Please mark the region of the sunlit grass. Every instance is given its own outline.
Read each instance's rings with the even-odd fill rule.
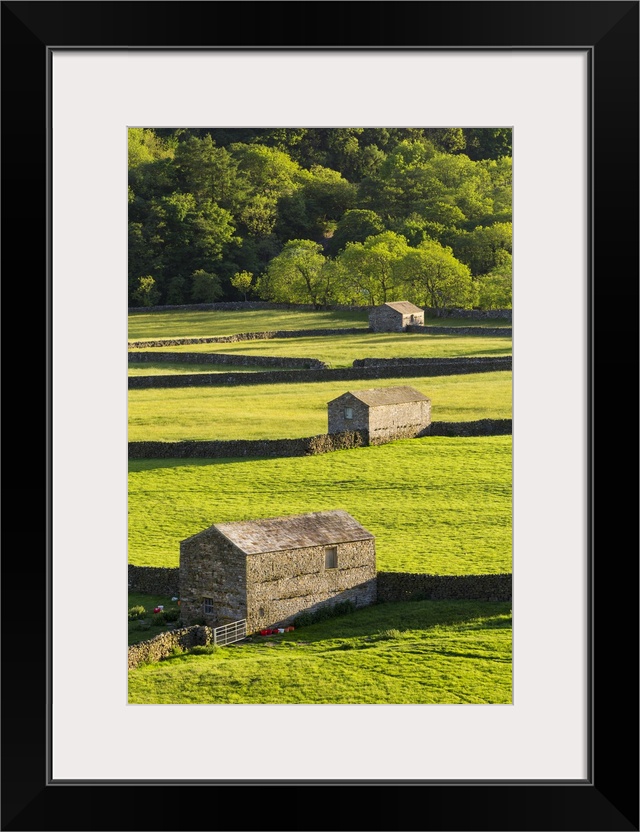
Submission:
[[[195,387],[128,390],[128,441],[173,441],[192,440],[292,438],[318,435],[328,430],[327,403],[345,392],[370,388],[410,385],[431,399],[433,421],[471,421],[488,418],[503,419],[512,417],[512,373],[508,371],[444,376],[286,384],[245,385],[217,387]]]
[[[480,356],[509,356],[512,352],[512,342],[510,337],[455,335],[430,335],[399,333],[364,333],[360,335],[321,336],[209,344],[194,344],[152,348],[153,352],[221,353],[228,354],[310,358],[320,359],[331,367],[350,367],[355,359],[374,358],[418,357],[441,358]]]
[[[245,332],[354,327],[368,328],[368,312],[326,311],[249,310],[245,311],[177,311],[132,313],[128,317],[128,340],[193,337],[206,337],[236,334]],[[427,318],[424,323],[429,326],[454,326],[511,327],[511,321],[499,319],[478,320],[445,318]]]
[[[128,366],[128,376],[151,376],[181,374],[208,373],[253,373],[268,370],[268,367],[222,364],[207,364],[164,362],[130,362]]]
[[[178,311],[133,313],[128,316],[128,340],[138,340],[164,338],[206,337],[237,334],[247,332],[355,327],[360,326],[368,329],[368,314],[363,312],[263,310],[249,310],[245,311]]]
[[[178,567],[180,541],[218,522],[260,518],[334,509],[345,509],[376,537],[377,570],[456,575],[512,572],[512,449],[511,436],[466,438],[432,437],[306,457],[241,460],[142,460],[129,462],[128,510],[129,514],[129,562],[140,565]]]
[[[512,640],[510,603],[424,601],[404,603],[381,604],[289,633],[227,647],[219,647],[200,655],[182,655],[129,671],[129,703],[202,704],[507,704],[512,702]]]

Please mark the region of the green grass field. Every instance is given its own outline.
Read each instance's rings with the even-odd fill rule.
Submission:
[[[128,315],[128,340],[148,340],[162,338],[205,337],[236,334],[245,332],[356,327],[368,328],[368,315],[366,311],[358,312],[333,311],[258,310],[237,312],[213,311],[171,311],[163,312],[141,312]],[[431,326],[458,326],[511,327],[511,322],[502,319],[475,321],[464,319],[442,318],[438,319],[425,319],[425,324]]]
[[[362,312],[273,310],[224,311],[179,311],[131,313],[128,317],[128,340],[145,340],[163,338],[183,338],[223,336],[247,332],[358,327],[368,328],[368,313]]]
[[[140,704],[507,704],[512,702],[512,640],[510,603],[422,601],[377,605],[284,634],[225,647],[195,648],[199,653],[183,654],[129,671],[128,702]]]
[[[512,473],[511,436],[466,438],[431,437],[306,457],[241,460],[142,460],[129,462],[128,510],[129,514],[129,562],[137,565],[178,567],[180,541],[218,522],[287,515],[339,508],[346,510],[376,536],[377,570],[455,575],[512,572]]]
[[[222,364],[207,364],[160,362],[131,362],[128,366],[128,376],[149,376],[183,374],[204,373],[253,373],[267,370],[270,368],[253,366]]]
[[[212,387],[167,388],[128,390],[128,441],[179,441],[186,440],[295,438],[318,435],[327,431],[327,403],[345,392],[370,388],[409,385],[431,398],[432,407],[431,421],[471,421],[488,418],[499,419],[512,418],[512,373],[508,371],[443,376],[347,381]]]
[[[232,355],[253,355],[320,359],[332,368],[351,367],[355,359],[370,358],[417,357],[438,358],[488,356],[509,356],[512,352],[512,341],[510,337],[434,335],[427,335],[396,333],[364,333],[360,335],[350,335],[322,336],[237,342],[237,343],[196,344],[149,348],[153,352],[221,353]]]

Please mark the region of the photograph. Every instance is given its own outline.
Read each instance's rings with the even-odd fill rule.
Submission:
[[[17,553],[4,546],[2,832],[226,831],[251,832],[639,832],[637,499],[628,482],[629,374],[614,398],[610,379],[637,366],[639,0],[373,3],[95,2],[1,0],[4,122],[4,301],[12,339],[22,312],[28,353],[44,363],[42,386],[8,350],[6,365],[23,373],[4,417],[21,415],[21,431],[5,431],[25,460],[6,466],[7,495],[19,495],[29,522]],[[32,474],[34,459],[44,459],[42,495]],[[33,548],[32,514],[45,532]],[[46,423],[38,438],[30,427],[34,413]]]
[[[128,565],[129,702],[140,704],[503,704],[512,702],[511,580],[512,564],[512,132],[510,128],[130,128],[128,132]]]

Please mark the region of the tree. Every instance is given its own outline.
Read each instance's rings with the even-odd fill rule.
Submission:
[[[373,211],[365,209],[350,209],[345,212],[338,222],[336,229],[331,238],[328,245],[328,250],[331,255],[335,256],[345,247],[348,242],[363,242],[369,237],[383,232],[385,228],[383,221],[378,214]]]
[[[477,300],[476,289],[469,268],[455,258],[451,249],[443,246],[437,242],[429,240],[421,243],[416,248],[410,249],[396,266],[396,272],[399,280],[405,288],[405,296],[417,305],[440,309],[449,307],[472,308]]]
[[[247,271],[242,271],[240,272],[236,272],[230,279],[231,285],[236,289],[242,292],[245,302],[247,299],[247,293],[251,287],[253,276],[251,272]]]
[[[397,262],[405,256],[408,250],[408,245],[405,238],[389,231],[369,237],[362,243],[348,243],[337,259],[343,269],[348,281],[343,290],[359,299],[358,303],[365,305],[377,305],[398,298],[398,281],[395,267]]]
[[[267,300],[278,302],[287,302],[310,303],[317,307],[328,303],[331,296],[331,287],[328,279],[330,272],[323,273],[325,262],[321,245],[310,240],[292,240],[286,243],[280,254],[271,260],[264,275],[259,279],[258,288],[260,296]]]
[[[489,273],[479,276],[476,280],[478,291],[478,304],[481,309],[507,309],[512,308],[512,257],[507,251],[501,251],[498,256],[496,265]]]
[[[451,245],[456,257],[470,267],[472,275],[476,276],[490,272],[497,266],[503,253],[512,253],[512,222],[504,222],[486,226],[478,226],[471,231],[457,231],[450,236]]]
[[[217,275],[207,272],[202,269],[198,269],[191,275],[191,297],[194,302],[199,303],[212,303],[220,298],[223,293],[220,281]]]
[[[237,212],[247,197],[248,184],[238,170],[238,163],[225,148],[217,147],[209,133],[201,138],[191,136],[179,144],[175,156],[175,164],[180,176],[184,191],[195,195],[198,201],[209,200],[230,211]]]
[[[137,287],[133,293],[133,300],[137,302],[139,306],[150,307],[155,305],[159,299],[160,294],[156,286],[156,282],[151,275],[146,275],[138,278],[137,283]]]

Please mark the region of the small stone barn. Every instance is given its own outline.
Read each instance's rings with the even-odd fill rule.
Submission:
[[[431,400],[411,386],[395,386],[397,387],[377,388],[347,392],[328,402],[328,430],[329,434],[347,431],[367,431],[369,445],[375,445],[401,438],[413,438],[422,434],[431,422]]]
[[[205,623],[214,627],[246,618],[248,634],[267,627],[288,626],[299,613],[349,600],[360,608],[376,601],[376,561],[374,536],[343,509],[249,521],[217,523],[180,543],[180,584],[181,616],[186,625],[204,619]]]
[[[369,316],[369,328],[376,332],[397,332],[406,330],[407,325],[424,325],[424,310],[407,301],[386,303],[371,310]]]

